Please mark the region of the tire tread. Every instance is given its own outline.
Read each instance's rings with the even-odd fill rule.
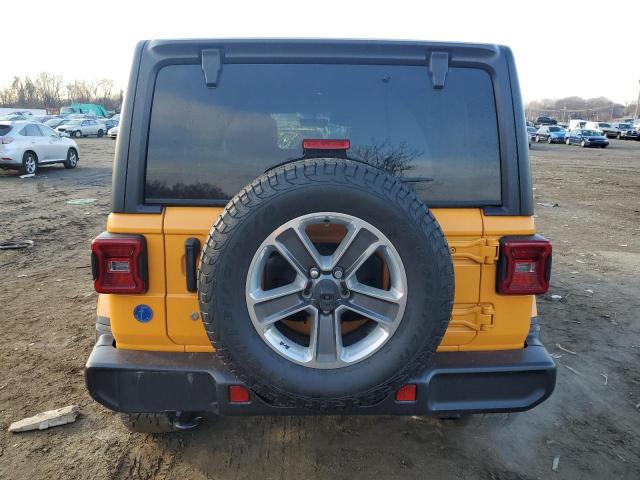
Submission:
[[[257,394],[275,405],[300,407],[313,411],[339,410],[354,406],[375,404],[397,389],[411,374],[424,370],[440,342],[449,323],[454,291],[453,268],[448,244],[434,216],[413,191],[396,178],[377,168],[362,162],[348,160],[308,159],[285,164],[270,170],[250,183],[231,199],[212,227],[203,249],[198,277],[198,297],[203,324],[218,356],[230,371]],[[435,274],[439,276],[445,285],[439,312],[445,312],[436,319],[439,335],[431,336],[425,335],[423,346],[417,353],[405,352],[407,359],[405,367],[391,378],[363,392],[341,398],[319,399],[283,391],[275,381],[267,384],[251,376],[252,364],[248,363],[237,365],[227,347],[220,339],[217,322],[226,320],[212,317],[212,294],[218,280],[213,273],[225,254],[225,246],[234,230],[251,211],[262,206],[270,199],[284,190],[304,188],[310,184],[320,184],[324,182],[342,183],[348,188],[360,188],[376,195],[383,200],[396,203],[409,215],[424,233],[434,250],[434,259],[437,265]]]

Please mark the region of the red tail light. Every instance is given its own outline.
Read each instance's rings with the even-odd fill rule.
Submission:
[[[240,385],[230,385],[229,388],[229,403],[248,403],[250,400],[250,394],[249,390],[245,387]]]
[[[2,139],[1,143],[4,144],[9,144],[14,141],[14,138],[7,136],[3,136]]]
[[[346,139],[303,139],[303,150],[346,150],[350,148],[350,140]]]
[[[552,257],[552,247],[549,241],[538,235],[531,237],[506,237],[501,240],[500,257],[498,264],[497,287],[497,293],[512,295],[523,295],[542,294],[548,291]]]
[[[144,293],[147,289],[147,261],[146,244],[144,236],[138,235],[123,235],[103,233],[92,241],[91,247],[92,253],[92,268],[95,290],[99,293],[118,293],[123,294]]]
[[[416,402],[416,394],[417,388],[415,384],[405,384],[401,388],[397,390],[395,398],[398,402]]]

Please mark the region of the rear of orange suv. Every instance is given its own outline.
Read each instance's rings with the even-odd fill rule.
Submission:
[[[274,40],[143,41],[137,47],[119,132],[113,178],[113,206],[105,232],[91,242],[95,289],[100,293],[97,311],[98,341],[87,363],[86,380],[90,395],[108,408],[126,414],[128,425],[139,432],[193,427],[200,411],[223,415],[336,414],[452,415],[528,410],[547,398],[555,386],[555,365],[539,339],[535,295],[547,292],[550,274],[551,244],[535,232],[525,123],[513,57],[508,48],[494,45],[405,42]]]

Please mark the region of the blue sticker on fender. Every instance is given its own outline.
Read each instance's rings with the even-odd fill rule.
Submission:
[[[134,317],[136,320],[142,323],[147,323],[152,319],[153,315],[153,311],[149,306],[144,304],[140,304],[135,307],[133,311]]]

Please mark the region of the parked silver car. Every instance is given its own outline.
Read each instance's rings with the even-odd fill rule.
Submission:
[[[53,118],[43,122],[46,126],[47,126],[53,129],[65,123],[67,120],[63,118]]]
[[[535,140],[536,134],[538,129],[537,129],[533,126],[527,126],[527,132],[529,149],[531,147],[531,143]]]
[[[91,135],[95,135],[101,138],[106,132],[106,128],[104,124],[92,119],[73,119],[58,126],[55,130],[64,136],[77,137],[75,138],[84,137]]]
[[[79,151],[76,142],[68,138],[63,138],[51,128],[45,125],[28,121],[7,122],[3,120],[0,124],[0,168],[7,169],[19,169],[25,174],[35,174],[40,164],[63,163],[65,168],[71,169],[76,167],[79,157]]]

